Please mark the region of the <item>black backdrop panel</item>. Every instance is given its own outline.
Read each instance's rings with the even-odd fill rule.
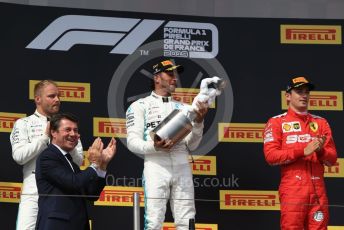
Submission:
[[[223,141],[218,135],[218,123],[237,123],[249,126],[263,124],[272,116],[282,113],[281,92],[285,88],[287,80],[294,76],[308,76],[317,86],[317,91],[322,95],[326,92],[339,97],[334,100],[337,105],[335,110],[330,105],[318,107],[313,113],[326,117],[332,126],[339,158],[343,157],[343,137],[340,132],[344,130],[342,93],[344,84],[342,57],[344,52],[341,35],[344,20],[259,19],[235,18],[215,18],[89,10],[29,6],[0,3],[0,24],[1,32],[0,55],[1,65],[0,116],[11,114],[33,114],[35,104],[29,98],[29,80],[52,79],[62,84],[71,83],[76,87],[80,83],[90,83],[90,102],[80,102],[76,96],[74,100],[62,102],[62,110],[72,112],[80,117],[82,140],[85,150],[92,143],[94,136],[103,135],[106,143],[109,139],[107,133],[99,134],[94,125],[94,118],[99,118],[106,122],[108,117],[119,120],[123,128],[124,112],[134,98],[147,94],[150,90],[149,70],[163,54],[164,30],[172,21],[192,23],[202,23],[206,35],[192,35],[193,40],[209,41],[202,55],[213,52],[213,58],[172,57],[174,61],[185,66],[185,73],[180,77],[179,88],[199,88],[200,78],[216,75],[227,78],[230,82],[229,92],[222,94],[217,100],[216,107],[210,110],[205,122],[205,139],[193,155],[206,155],[213,158],[211,169],[214,175],[194,175],[197,181],[196,192],[197,223],[216,225],[218,229],[279,229],[279,210],[262,210],[253,206],[243,210],[220,210],[220,190],[227,191],[235,190],[248,191],[254,194],[260,191],[277,191],[279,182],[279,169],[265,164],[261,139],[255,142],[247,132],[243,143],[237,140]],[[122,131],[114,131],[113,135],[118,137],[118,152],[108,171],[116,178],[126,178],[108,185],[140,187],[143,165],[143,159],[127,151],[124,137],[119,137]],[[136,26],[124,25],[125,29],[112,30],[102,27],[102,19],[97,20],[95,29],[81,17],[68,21],[66,16],[54,31],[62,30],[44,49],[32,49],[27,47],[42,31],[62,16],[72,15],[107,18],[115,21],[122,19],[138,19]],[[92,214],[93,229],[132,229],[132,206],[104,206],[93,207]],[[13,162],[9,137],[9,130],[4,127],[14,123],[1,121],[0,129],[0,183],[22,183],[22,167]],[[344,226],[343,171],[343,163],[340,159],[335,176],[326,178],[331,213],[330,226]],[[337,26],[335,33],[322,31],[320,37],[312,37],[308,34],[306,40],[312,44],[281,44],[281,25],[302,25],[311,28],[322,25],[326,27]],[[154,30],[145,35],[150,26],[134,36],[133,41],[142,40],[132,53],[122,53],[112,50],[119,47],[123,39],[115,42],[116,36],[128,35],[144,24],[143,18],[159,24]],[[1,224],[1,229],[14,229],[18,202],[12,203],[3,198],[11,194],[2,190],[0,198],[0,216],[6,217]],[[102,38],[100,46],[96,38],[91,45],[90,37],[98,33]],[[165,222],[172,222],[172,215],[168,210]],[[131,43],[125,43],[125,49],[135,46]],[[181,92],[183,100],[187,100],[186,91]],[[333,99],[323,99],[322,102],[333,103]],[[108,44],[104,44],[104,36],[109,36]],[[205,182],[214,181],[212,187]],[[253,135],[261,135],[261,129]],[[69,45],[71,49],[61,50]],[[333,40],[325,36],[335,36]],[[338,44],[320,44],[334,42]],[[218,34],[218,39],[212,36]]]

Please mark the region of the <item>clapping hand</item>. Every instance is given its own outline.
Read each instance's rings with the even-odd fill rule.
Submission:
[[[102,163],[100,167],[102,170],[106,170],[108,164],[114,156],[116,153],[116,140],[113,138],[112,137],[107,147],[103,150],[102,151],[102,155],[101,153],[102,159]]]
[[[314,139],[305,147],[304,151],[304,155],[306,156],[310,155],[314,152],[318,152],[322,149],[324,144],[326,140],[326,136],[319,136]]]
[[[89,147],[88,152],[88,160],[92,163],[96,164],[97,166],[101,166],[102,164],[103,159],[102,159],[103,143],[99,137],[95,139],[91,147]]]
[[[327,138],[326,137],[325,135],[321,135],[323,136],[319,136],[317,137],[319,144],[318,148],[316,150],[317,152],[321,150],[323,147]]]

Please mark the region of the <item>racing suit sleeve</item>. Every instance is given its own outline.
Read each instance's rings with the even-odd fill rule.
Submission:
[[[335,164],[337,160],[337,153],[334,141],[332,136],[332,132],[330,127],[327,121],[325,119],[325,121],[322,128],[321,135],[325,135],[326,136],[326,140],[321,150],[317,152],[317,156],[319,161],[328,166],[331,166]]]
[[[292,162],[304,156],[304,149],[282,149],[282,130],[280,122],[275,118],[271,118],[266,125],[264,131],[264,152],[265,158],[268,164],[273,165],[278,165],[287,164]]]
[[[73,163],[74,162],[79,166],[81,166],[83,161],[84,156],[83,155],[83,149],[82,144],[80,138],[77,145],[71,152],[70,150],[70,155],[71,155],[73,159]]]
[[[142,104],[141,105],[139,101],[133,102],[126,112],[126,117],[127,139],[127,146],[130,151],[135,153],[142,154],[150,154],[160,152],[154,149],[154,141],[145,136],[144,131],[145,122],[144,120],[145,114],[145,110]]]
[[[190,151],[192,151],[196,149],[200,143],[202,139],[204,123],[203,122],[201,123],[193,122],[193,127],[192,132],[185,137],[185,141],[186,145]]]
[[[43,150],[47,148],[47,145],[49,141],[49,136],[44,133],[42,136],[31,140],[28,135],[27,125],[27,121],[23,120],[24,119],[20,119],[15,122],[14,126],[10,135],[10,140],[12,147],[12,157],[19,165],[23,165],[40,154]]]

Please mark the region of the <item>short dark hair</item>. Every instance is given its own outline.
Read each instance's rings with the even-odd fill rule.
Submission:
[[[59,129],[61,120],[64,119],[69,120],[78,124],[79,123],[77,117],[74,115],[70,113],[56,113],[58,114],[53,115],[50,120],[50,130],[51,130],[55,131]]]

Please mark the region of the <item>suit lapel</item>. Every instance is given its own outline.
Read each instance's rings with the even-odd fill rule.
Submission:
[[[64,162],[64,165],[70,169],[72,171],[73,171],[70,164],[69,164],[68,160],[58,148],[52,144],[49,144],[48,148],[50,148],[52,152],[54,152],[59,159]],[[72,162],[73,170],[74,168],[75,172],[79,172],[80,170],[74,162]]]

